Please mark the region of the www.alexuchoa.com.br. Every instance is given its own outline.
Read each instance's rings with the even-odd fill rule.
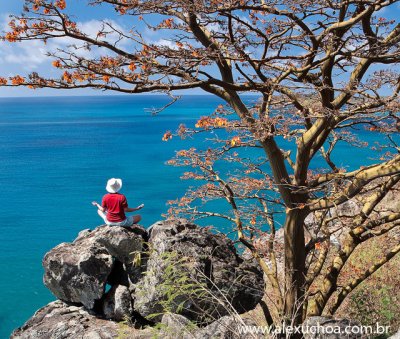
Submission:
[[[307,334],[326,335],[330,334],[349,335],[373,335],[388,334],[390,330],[390,326],[383,326],[378,323],[372,326],[364,325],[350,325],[344,326],[323,324],[293,326],[282,323],[281,325],[275,326],[239,326],[239,334],[271,334],[275,335],[282,334],[294,334],[298,333]]]

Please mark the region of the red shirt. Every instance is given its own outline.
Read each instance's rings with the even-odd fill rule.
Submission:
[[[124,208],[128,207],[127,199],[123,194],[117,193],[109,193],[103,196],[102,203],[102,207],[107,210],[107,220],[111,222],[120,222],[126,219]]]

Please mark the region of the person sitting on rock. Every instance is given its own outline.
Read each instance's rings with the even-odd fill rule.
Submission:
[[[118,193],[122,186],[122,179],[112,178],[107,181],[106,189],[108,193],[103,196],[101,207],[95,200],[91,203],[98,208],[98,212],[99,216],[103,219],[106,224],[110,226],[119,226],[128,227],[139,222],[141,219],[141,215],[127,216],[125,214],[125,212],[131,212],[139,210],[143,208],[145,204],[142,204],[136,208],[132,208],[128,207],[128,203],[126,198],[122,193]]]

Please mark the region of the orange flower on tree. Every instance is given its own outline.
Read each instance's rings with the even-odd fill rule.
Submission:
[[[25,78],[21,76],[17,75],[18,76],[15,76],[11,78],[12,84],[13,85],[20,85],[24,83],[25,83]]]
[[[6,78],[4,78],[0,77],[0,85],[7,85],[8,81]]]
[[[187,150],[181,150],[176,153],[178,155],[176,156],[185,157],[189,155],[187,154],[189,154]]]
[[[319,242],[315,243],[315,249],[317,250],[321,250],[323,248],[323,244]]]
[[[66,1],[64,0],[58,0],[55,2],[55,6],[62,10],[64,10],[66,7]]]
[[[217,118],[203,117],[198,120],[195,126],[197,128],[204,128],[206,129],[212,127],[226,127],[228,122],[228,120],[224,118]]]
[[[7,34],[6,32],[5,39],[9,42],[16,42],[18,37],[18,33],[14,32],[8,32]]]
[[[133,71],[131,72],[135,71],[137,67],[136,67],[135,63],[131,62],[128,67],[130,71]]]
[[[164,26],[170,28],[172,27],[174,20],[171,18],[164,20]]]
[[[168,131],[163,135],[162,140],[163,141],[167,141],[172,138],[172,133],[169,131]]]
[[[75,27],[76,29],[76,23],[68,20],[65,20],[65,24],[66,26],[74,29]]]
[[[62,65],[60,60],[56,60],[52,62],[52,65],[57,68],[61,68]]]
[[[72,78],[80,82],[86,81],[85,80],[85,76],[78,71],[76,71],[72,74]]]
[[[67,71],[66,70],[63,74],[63,80],[68,83],[72,83],[73,81],[71,73],[70,73]]]
[[[239,136],[236,136],[232,138],[230,142],[231,146],[239,145],[241,142],[241,140]]]

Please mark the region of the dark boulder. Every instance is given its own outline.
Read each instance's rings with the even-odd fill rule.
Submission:
[[[113,262],[112,257],[103,246],[96,243],[81,243],[78,245],[63,243],[49,251],[44,258],[43,263],[45,270],[44,283],[56,297],[64,301],[83,304],[86,308],[91,309],[94,307],[96,300],[102,299],[107,279],[112,269]]]
[[[105,296],[103,303],[103,312],[106,318],[111,319],[118,321],[128,320],[131,318],[133,310],[131,297],[129,289],[125,286],[121,285],[115,285],[109,290]]]
[[[165,313],[162,317],[159,327],[160,327],[159,332],[154,336],[158,338],[169,339],[191,339],[195,338],[195,334],[199,328],[195,324],[185,317],[181,315],[172,313]]]
[[[212,338],[214,333],[224,338],[231,337],[236,329],[234,322],[239,319],[230,316],[253,309],[262,298],[264,289],[263,276],[257,264],[239,256],[232,241],[222,234],[214,234],[207,229],[182,221],[158,222],[152,226],[149,234],[139,226],[129,228],[101,226],[92,231],[83,230],[72,243],[62,243],[47,253],[42,261],[45,269],[44,283],[60,301],[51,303],[40,310],[20,328],[14,331],[12,338],[33,338],[56,339],[71,338],[100,339],[121,337],[146,339],[160,333],[166,338]],[[161,320],[160,326],[140,330],[134,329],[153,324]],[[107,283],[110,288],[106,293]]]
[[[141,274],[141,267],[135,267],[132,263],[135,253],[141,253],[143,244],[145,231],[141,228],[133,229],[128,229],[120,227],[100,226],[93,231],[87,230],[80,232],[76,240],[71,243],[63,243],[54,248],[46,254],[43,260],[43,266],[45,270],[44,283],[57,298],[67,302],[80,303],[89,309],[93,309],[97,301],[103,297],[107,281],[112,280],[116,283],[121,279],[127,284],[137,281]],[[130,269],[127,277],[122,274],[116,277],[111,275],[117,262]]]
[[[178,313],[198,322],[208,323],[228,314],[232,311],[242,313],[255,307],[262,297],[264,289],[263,274],[255,263],[243,260],[237,253],[232,241],[222,234],[213,234],[207,229],[182,221],[168,221],[155,223],[151,228],[149,240],[149,255],[147,265],[147,271],[141,280],[135,285],[134,298],[134,307],[143,316],[157,316],[153,318],[159,321],[166,308],[169,312]]]

